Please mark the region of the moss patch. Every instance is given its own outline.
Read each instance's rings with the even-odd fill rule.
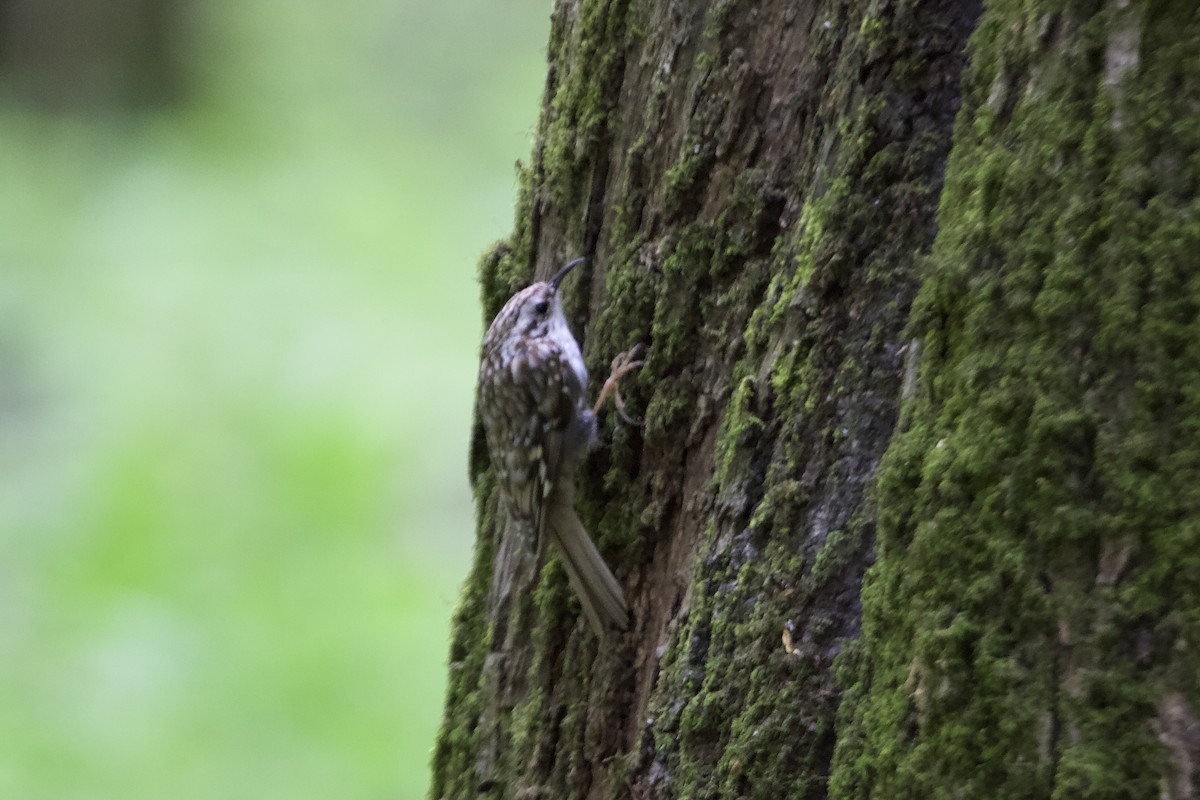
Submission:
[[[864,646],[851,669],[832,790],[836,797],[1135,797],[1156,795],[1166,765],[1152,722],[1162,693],[1173,687],[1196,701],[1196,653],[1175,643],[1195,639],[1200,581],[1200,529],[1190,522],[1198,498],[1200,449],[1192,387],[1200,386],[1200,286],[1194,267],[1200,232],[1200,118],[1177,110],[1200,103],[1199,21],[1192,10],[1171,4],[1082,2],[1061,11],[1044,4],[999,3],[990,7],[972,43],[972,62],[940,213],[940,234],[913,314],[924,357],[919,385],[881,471],[878,561],[864,588]]]

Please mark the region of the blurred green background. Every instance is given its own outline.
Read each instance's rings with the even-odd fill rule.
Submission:
[[[528,158],[542,86],[551,1],[275,0],[0,0],[0,798],[421,798],[442,701],[450,621],[473,544],[466,462],[480,317],[474,265],[482,249],[511,230],[516,158]]]

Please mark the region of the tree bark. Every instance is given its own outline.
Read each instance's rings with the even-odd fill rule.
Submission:
[[[1194,797],[1200,766],[1200,522],[1200,206],[1200,19],[1193,2],[924,2],[585,0],[555,6],[546,92],[533,162],[524,169],[515,232],[480,260],[486,320],[516,289],[578,254],[590,260],[567,290],[567,307],[594,376],[636,341],[649,345],[648,362],[623,393],[645,421],[640,429],[603,418],[601,442],[579,472],[579,512],[631,597],[632,631],[599,642],[581,618],[556,559],[536,577],[508,537],[478,435],[471,467],[479,513],[477,554],[455,622],[446,716],[434,756],[431,798]]]

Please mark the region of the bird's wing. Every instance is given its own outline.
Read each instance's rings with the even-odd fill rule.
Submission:
[[[496,421],[487,432],[493,464],[516,517],[529,520],[540,540],[544,505],[555,488],[555,482],[562,471],[566,437],[577,416],[584,389],[559,348],[548,339],[538,339],[527,343],[512,355],[509,369],[496,378],[505,385],[493,386],[494,399],[506,398]]]

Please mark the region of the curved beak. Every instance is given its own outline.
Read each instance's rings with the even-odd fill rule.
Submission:
[[[571,261],[562,267],[548,282],[549,286],[557,292],[560,283],[573,268],[587,259],[581,257]]]

